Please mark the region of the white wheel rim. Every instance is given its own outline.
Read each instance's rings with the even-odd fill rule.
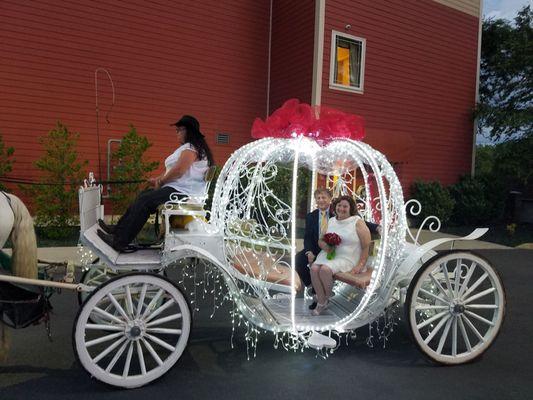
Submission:
[[[130,388],[142,386],[160,377],[168,371],[180,357],[186,347],[190,331],[191,318],[187,302],[179,290],[169,282],[156,276],[141,274],[122,277],[97,290],[83,305],[78,317],[75,329],[75,346],[81,364],[94,377],[106,383],[116,386]],[[101,303],[107,307],[112,302],[112,309],[107,311],[100,308]],[[94,314],[99,316],[95,324]]]
[[[504,291],[499,278],[493,268],[483,259],[471,253],[462,252],[449,254],[436,260],[426,268],[417,281],[412,293],[409,316],[411,329],[418,344],[425,353],[436,361],[449,364],[457,364],[467,362],[482,354],[491,344],[497,335],[503,320],[505,305]]]

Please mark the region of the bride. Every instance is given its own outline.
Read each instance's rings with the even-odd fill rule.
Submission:
[[[313,315],[319,315],[327,308],[329,299],[332,295],[333,277],[337,272],[349,272],[353,274],[360,274],[366,272],[366,264],[368,257],[371,238],[369,230],[362,218],[357,213],[356,204],[351,196],[342,196],[333,201],[336,217],[329,219],[327,233],[336,233],[341,239],[341,243],[335,247],[335,254],[332,259],[328,259],[328,253],[332,252],[334,248],[330,246],[321,238],[318,243],[321,250],[314,263],[311,267],[311,280],[317,296],[317,307],[313,311]]]

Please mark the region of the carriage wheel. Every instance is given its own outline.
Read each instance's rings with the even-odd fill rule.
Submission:
[[[133,273],[118,276],[105,283],[91,294],[81,307],[75,321],[73,333],[74,351],[80,363],[89,374],[102,382],[115,386],[127,388],[140,387],[162,376],[177,362],[187,345],[191,326],[191,314],[187,300],[177,286],[165,278],[149,273]],[[109,304],[112,303],[112,308],[105,311]]]
[[[118,272],[114,271],[106,265],[91,265],[88,269],[84,271],[79,282],[89,286],[99,286],[114,277],[118,275]],[[89,295],[89,292],[80,291],[78,294],[78,302],[80,306],[83,303]]]
[[[437,255],[424,264],[417,273],[410,284],[405,305],[405,318],[408,323],[409,331],[420,351],[433,361],[444,364],[459,364],[471,361],[482,355],[490,346],[498,335],[503,322],[505,311],[505,292],[497,272],[484,258],[470,252],[458,251],[452,251]]]

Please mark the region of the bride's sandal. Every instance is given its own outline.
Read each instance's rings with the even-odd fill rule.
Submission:
[[[327,299],[326,302],[322,304],[320,303],[317,304],[316,308],[312,311],[312,315],[317,316],[319,316],[323,311],[327,309],[329,301]]]

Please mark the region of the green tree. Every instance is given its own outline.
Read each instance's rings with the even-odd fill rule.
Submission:
[[[451,216],[454,208],[455,202],[452,198],[448,190],[442,186],[440,182],[429,182],[415,181],[411,188],[411,197],[418,200],[421,203],[422,207],[421,213],[415,219],[420,222],[429,216],[437,216],[443,224],[447,223]]]
[[[139,135],[135,127],[130,124],[130,129],[124,136],[117,151],[112,154],[112,159],[115,164],[112,174],[113,181],[136,181],[140,183],[113,184],[110,196],[113,206],[113,211],[116,215],[124,213],[128,206],[135,198],[143,184],[141,181],[147,180],[151,172],[157,168],[160,163],[156,162],[146,161],[144,154],[152,145],[145,136]]]
[[[533,135],[533,13],[529,5],[519,11],[514,24],[502,19],[492,19],[484,20],[482,26],[482,36],[479,95],[480,99],[476,111],[479,133],[488,135],[493,140],[503,140],[514,137]]]
[[[41,171],[39,182],[43,185],[29,186],[22,186],[33,197],[36,210],[36,222],[41,225],[47,226],[46,235],[52,238],[64,238],[70,234],[69,226],[75,221],[78,213],[78,198],[77,191],[85,176],[85,168],[89,162],[79,161],[76,146],[80,134],[69,131],[67,127],[58,121],[55,128],[50,131],[47,136],[41,138],[40,143],[44,149],[44,153],[35,163],[36,168]]]
[[[13,160],[12,158],[14,151],[14,147],[8,147],[4,144],[2,136],[0,134],[0,178],[5,177],[8,173],[12,171]],[[6,187],[0,181],[0,190],[6,191]]]

